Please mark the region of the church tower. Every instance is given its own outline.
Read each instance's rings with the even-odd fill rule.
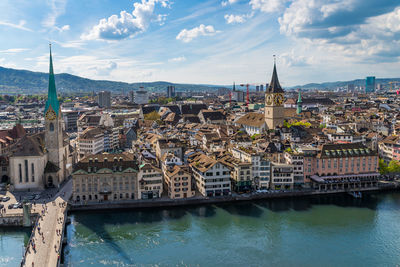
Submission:
[[[297,108],[296,113],[299,114],[302,112],[302,102],[301,93],[299,89],[297,104]]]
[[[63,123],[60,105],[57,96],[53,67],[51,49],[50,45],[50,61],[49,74],[48,97],[46,103],[44,112],[45,114],[45,147],[47,151],[48,155],[48,161],[46,169],[51,169],[62,176],[64,171],[65,166],[63,136]],[[65,177],[52,177],[52,182],[55,186]],[[59,169],[62,172],[58,172]]]
[[[271,82],[266,90],[265,99],[265,121],[268,129],[274,129],[278,126],[282,126],[284,119],[284,109],[283,105],[284,101],[284,92],[279,82],[277,73],[276,68],[276,64],[274,61],[274,65],[273,72]]]

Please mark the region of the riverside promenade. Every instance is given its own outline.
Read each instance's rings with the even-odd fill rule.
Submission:
[[[64,233],[64,228],[66,217],[67,202],[71,195],[72,182],[70,179],[51,200],[45,204],[40,204],[40,210],[38,220],[34,226],[32,234],[26,249],[24,257],[20,266],[35,267],[53,267],[58,266],[60,257],[62,240]]]

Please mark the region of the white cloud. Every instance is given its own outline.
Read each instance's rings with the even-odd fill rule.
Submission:
[[[182,62],[186,61],[186,58],[183,56],[178,57],[172,58],[167,61],[171,62],[175,62],[173,63],[178,62]]]
[[[251,6],[253,10],[260,10],[263,12],[268,13],[279,12],[283,10],[284,10],[286,2],[288,2],[288,0],[251,0],[249,3]],[[308,1],[311,3],[315,1],[311,0],[305,0]]]
[[[294,50],[290,50],[292,51],[289,53],[284,53],[280,56],[282,59],[283,64],[289,67],[302,67],[307,66],[313,64],[314,58],[312,57],[307,57],[300,55],[296,54]]]
[[[400,7],[393,8],[393,5],[400,5],[394,2],[380,3],[366,2],[358,0],[350,0],[339,2],[333,0],[319,1],[295,0],[278,20],[280,24],[280,32],[295,39],[310,42],[315,48],[329,52],[339,54],[357,61],[373,61],[377,62],[394,61],[400,60]]]
[[[229,4],[233,4],[239,1],[237,0],[230,0],[226,1],[222,1],[221,4],[223,7],[227,6]]]
[[[117,63],[113,61],[109,61],[105,66],[101,67],[97,67],[93,68],[96,70],[97,75],[102,76],[109,76],[111,72],[112,71],[116,69],[117,69]]]
[[[6,26],[22,30],[32,32],[34,31],[24,26],[26,23],[26,21],[22,20],[21,21],[20,19],[19,24],[16,24],[4,21],[0,21],[0,25]]]
[[[42,22],[43,26],[52,30],[56,30],[61,31],[66,26],[68,26],[68,30],[69,28],[68,24],[60,28],[56,26],[56,21],[59,16],[65,13],[65,9],[67,2],[67,0],[49,0],[51,1],[47,1],[50,6],[50,11]]]
[[[226,21],[226,23],[230,24],[239,23],[244,23],[247,19],[252,17],[253,15],[253,13],[246,15],[237,15],[229,14],[231,15],[226,14],[224,17]]]
[[[10,54],[24,52],[29,50],[31,49],[25,48],[10,48],[12,49],[0,50],[0,53],[3,53]]]
[[[212,25],[205,26],[204,24],[199,25],[199,26],[189,30],[185,29],[182,30],[176,37],[177,40],[181,40],[186,43],[190,42],[194,39],[200,36],[210,36],[216,34],[214,33],[218,33],[218,31],[216,31]]]
[[[158,22],[162,25],[165,20],[167,15],[158,15],[154,14],[155,3],[160,3],[164,7],[168,7],[168,0],[141,0],[143,1],[134,3],[134,8],[131,14],[125,10],[120,12],[120,16],[116,15],[112,15],[107,19],[101,19],[98,24],[93,27],[88,33],[81,35],[81,39],[88,40],[104,39],[107,40],[118,40],[136,36],[138,34],[147,30],[151,22]]]

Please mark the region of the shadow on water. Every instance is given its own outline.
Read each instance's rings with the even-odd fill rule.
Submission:
[[[376,194],[369,194],[365,193],[361,199],[357,199],[349,195],[338,194],[336,195],[311,196],[300,198],[273,199],[267,200],[260,200],[253,202],[260,206],[268,209],[274,212],[283,212],[291,210],[298,211],[306,211],[311,209],[315,205],[334,205],[340,207],[346,207],[367,208],[372,210],[376,210],[380,200],[380,196]]]
[[[222,204],[218,204],[217,207],[220,208],[233,215],[245,216],[250,217],[255,217],[257,218],[262,216],[263,210],[258,207],[258,206],[251,202],[241,202],[237,203],[233,203],[235,204],[230,203]]]

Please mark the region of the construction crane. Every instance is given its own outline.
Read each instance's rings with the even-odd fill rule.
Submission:
[[[245,84],[240,84],[241,88],[242,87],[246,86],[246,107],[250,106],[249,105],[250,100],[249,95],[249,87],[252,86],[259,86],[264,84],[260,83],[247,83]],[[265,89],[266,91],[266,88]]]

